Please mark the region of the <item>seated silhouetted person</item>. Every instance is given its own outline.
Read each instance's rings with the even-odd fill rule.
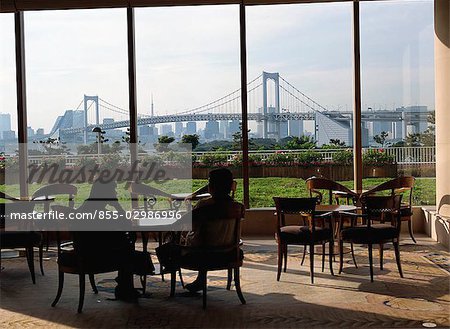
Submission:
[[[229,236],[234,234],[233,227],[227,227],[228,223],[219,219],[234,218],[242,218],[244,214],[244,207],[241,203],[234,201],[230,194],[233,184],[233,177],[231,172],[225,168],[212,170],[209,174],[208,190],[211,195],[211,197],[198,202],[192,211],[192,230],[186,234],[182,234],[182,237],[178,243],[168,243],[163,245],[157,249],[157,254],[162,266],[173,269],[178,267],[177,263],[181,262],[185,259],[192,258],[196,256],[189,253],[193,252],[191,247],[201,247],[206,245],[210,247],[218,246],[222,246],[225,241],[229,241]],[[196,280],[192,283],[186,285],[185,288],[192,292],[200,291],[206,278],[206,273],[200,272]],[[205,221],[216,220],[215,225],[203,225]]]
[[[119,268],[116,280],[118,284],[115,289],[116,298],[127,301],[135,301],[138,296],[138,292],[134,289],[133,280],[134,239],[134,235],[127,232],[128,224],[124,210],[118,201],[116,190],[117,185],[115,181],[102,180],[101,178],[94,181],[89,197],[80,207],[76,209],[76,213],[89,214],[98,214],[96,218],[90,218],[85,220],[77,221],[78,229],[83,228],[79,225],[86,225],[83,229],[95,228],[96,231],[77,231],[73,232],[74,240],[78,251],[87,258],[100,262],[110,262],[116,264]],[[105,216],[107,210],[112,217],[111,208],[114,208],[115,214],[119,218],[107,220]]]

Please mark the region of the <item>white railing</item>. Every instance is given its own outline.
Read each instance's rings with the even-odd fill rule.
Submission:
[[[435,164],[435,147],[401,147],[377,148],[364,148],[362,153],[369,151],[378,151],[383,150],[388,154],[394,156],[395,161],[399,164]],[[249,156],[256,155],[263,161],[267,159],[272,155],[276,153],[285,153],[287,154],[298,155],[304,152],[313,151],[322,154],[324,161],[333,161],[334,154],[343,150],[344,149],[315,149],[311,150],[263,150],[249,151]],[[67,166],[74,166],[80,158],[97,158],[98,154],[89,154],[85,155],[73,155],[53,156],[31,155],[28,156],[29,163],[40,165],[42,163],[42,159],[54,159],[64,157]],[[213,153],[225,155],[228,162],[230,162],[243,153],[240,151],[209,151],[207,152],[193,152],[193,159],[200,161],[203,156],[213,154]],[[145,154],[140,154],[140,156],[145,156]]]

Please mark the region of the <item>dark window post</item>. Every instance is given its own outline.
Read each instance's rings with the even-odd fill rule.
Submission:
[[[128,7],[127,10],[127,29],[128,51],[128,71],[129,93],[129,107],[130,129],[130,144],[131,164],[134,164],[137,159],[137,144],[138,140],[137,131],[137,118],[136,75],[135,39],[134,9],[135,8]]]
[[[249,171],[248,164],[249,166],[248,155],[248,119],[247,96],[247,75],[246,42],[246,21],[245,6],[243,1],[241,1],[240,6],[240,56],[241,78],[241,90],[242,124],[242,164],[244,204],[247,210],[250,207],[249,202]]]
[[[353,1],[353,62],[354,84],[353,88],[354,92],[353,121],[353,137],[354,181],[354,186],[355,190],[360,191],[362,190],[362,178],[363,174],[362,161],[362,142],[361,111],[361,83],[360,60],[360,21],[359,0]]]
[[[18,136],[19,150],[19,173],[20,195],[21,198],[28,198],[28,184],[27,182],[28,172],[27,163],[28,165],[27,138],[27,118],[26,95],[26,85],[25,62],[24,28],[24,13],[19,11],[15,13],[15,44],[16,66],[16,81],[17,103]]]

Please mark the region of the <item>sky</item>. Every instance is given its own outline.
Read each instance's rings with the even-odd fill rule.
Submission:
[[[152,94],[156,115],[174,113],[202,105],[219,98],[240,87],[239,14],[237,5],[215,6],[149,8],[136,8],[136,54],[138,113],[149,114]],[[43,11],[25,13],[25,32],[28,121],[33,128],[43,127],[47,133],[58,116],[70,109],[77,109],[84,94],[97,96],[121,108],[128,109],[126,9],[103,9],[98,10]],[[352,5],[348,3],[262,6],[247,7],[247,40],[248,80],[254,79],[263,71],[276,72],[308,96],[329,109],[352,110]],[[361,2],[361,51],[363,108],[392,109],[404,105],[427,105],[430,109],[434,109],[433,2],[428,0]],[[0,14],[0,112],[12,113],[13,129],[16,129],[15,100],[14,30],[12,14]]]

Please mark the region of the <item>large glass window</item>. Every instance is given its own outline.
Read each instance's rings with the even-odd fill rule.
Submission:
[[[15,56],[15,51],[14,14],[1,14],[0,17],[0,190],[17,197],[20,195],[19,188],[17,181],[11,182],[11,171],[18,172],[18,160],[17,153],[18,149],[17,130],[17,106],[16,83]],[[6,188],[5,184],[11,184],[15,183],[14,188],[10,190]]]
[[[352,144],[351,114],[352,110],[352,46],[351,37],[352,7],[350,3],[342,4],[314,4],[259,6],[247,7],[247,35],[249,92],[250,138],[250,207],[263,207],[273,205],[272,196],[287,196],[296,197],[309,195],[305,185],[305,179],[312,176],[323,176],[340,181],[351,187],[353,183],[352,152],[348,150]]]
[[[25,13],[25,36],[27,91],[29,158],[29,164],[56,164],[63,167],[82,168],[99,162],[101,166],[117,165],[121,161],[127,161],[127,145],[123,138],[129,125],[128,94],[128,71],[126,9],[97,10],[43,11]],[[85,200],[89,196],[90,184],[84,183],[79,185],[77,202]],[[41,184],[30,184],[30,195],[42,185],[48,182],[44,179]],[[99,125],[103,132],[100,137],[100,148],[98,147],[99,135],[91,131]],[[119,142],[123,149],[120,153],[115,140]],[[125,189],[119,188],[120,193],[127,193]],[[109,129],[116,124],[117,128]],[[105,155],[100,157],[98,153]]]
[[[14,14],[2,14],[0,18],[0,103],[0,152],[10,155],[14,155],[17,148],[17,118],[16,111],[17,107],[16,86],[15,53]]]
[[[435,204],[435,155],[434,116],[434,62],[433,1],[424,1],[373,1],[361,3],[361,51],[363,131],[365,130],[369,148],[365,150],[363,160],[365,180],[363,186],[367,189],[396,176],[416,176],[416,184],[412,202],[417,205]]]
[[[239,7],[235,5],[136,9],[136,48],[138,111],[144,120],[139,124],[139,138],[142,150],[147,151],[158,141],[173,144],[181,142],[193,143],[193,189],[195,190],[207,184],[208,173],[211,169],[225,166],[231,169],[237,180],[236,200],[242,201],[242,181],[241,146],[240,139],[232,136],[239,133],[241,114],[239,52]],[[158,156],[163,158],[169,156],[168,152],[159,152]]]

